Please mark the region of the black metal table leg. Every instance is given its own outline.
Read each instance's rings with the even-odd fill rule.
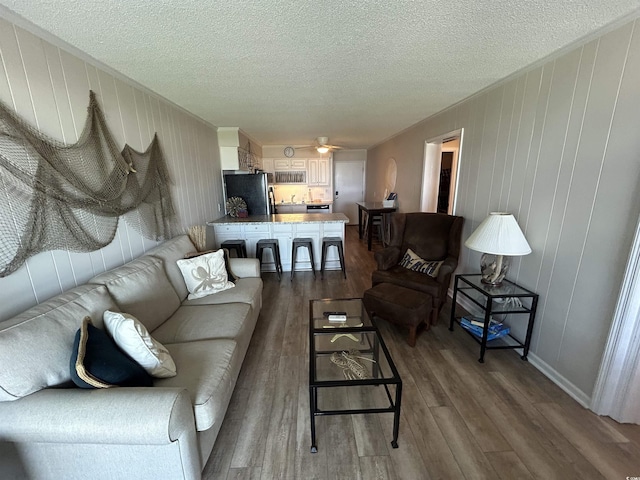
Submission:
[[[450,317],[449,330],[453,332],[453,327],[455,319],[455,314],[457,303],[458,281],[459,276],[456,276],[454,282],[454,286],[451,311]]]
[[[528,352],[530,347],[531,338],[533,329],[533,323],[532,318],[534,318],[536,312],[538,300],[538,296],[532,297],[532,302],[529,315],[528,327],[527,330],[523,350],[523,354],[521,357],[522,360],[527,361]]]
[[[317,403],[316,402],[316,394],[317,396],[316,388],[310,387],[309,392],[310,390],[310,418],[311,440],[311,444],[310,453],[317,453],[316,437],[315,426],[315,412]]]
[[[398,444],[397,442],[399,431],[400,417],[401,405],[402,383],[396,384],[396,397],[394,413],[393,439],[391,443],[393,448],[398,448]]]
[[[491,319],[492,305],[493,302],[491,296],[487,300],[487,304],[485,308],[485,315],[484,322],[483,333],[481,341],[481,349],[479,361],[480,363],[484,363],[484,357],[487,347],[487,341],[489,328]]]
[[[376,335],[374,338],[374,347],[373,352],[374,362],[372,368],[372,370],[373,378],[377,379],[379,375],[379,343],[378,338]]]

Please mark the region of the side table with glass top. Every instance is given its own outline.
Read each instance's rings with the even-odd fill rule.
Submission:
[[[523,348],[521,358],[526,362],[530,344],[539,295],[506,279],[499,286],[495,286],[482,283],[480,274],[461,274],[455,276],[449,331],[453,331],[454,322],[459,319],[456,315],[457,295],[461,295],[482,309],[484,313],[484,323],[482,339],[465,330],[481,345],[479,362],[483,363],[486,350],[493,349],[510,349]],[[487,340],[491,315],[495,314],[506,315],[526,315],[527,321],[526,335],[523,341],[510,334],[508,336],[513,342],[505,343],[504,339]]]
[[[370,318],[360,298],[334,299],[309,300],[309,339],[310,343],[309,376],[311,435],[311,453],[317,453],[315,422],[317,416],[380,413],[394,413],[392,448],[397,448],[402,390],[402,382],[387,348],[377,328]],[[330,394],[321,399],[321,392],[327,392],[333,387],[361,388],[367,399],[368,408],[358,408],[357,404],[347,409],[339,409],[334,407]],[[382,394],[380,390],[373,390],[381,386],[385,389]]]

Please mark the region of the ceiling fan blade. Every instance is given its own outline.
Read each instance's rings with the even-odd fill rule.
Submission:
[[[316,143],[312,145],[298,146],[294,148],[301,150],[316,150],[322,147],[327,148],[329,151],[343,149],[341,146],[328,144],[328,137],[316,137]]]

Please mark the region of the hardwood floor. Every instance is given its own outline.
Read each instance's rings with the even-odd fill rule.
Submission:
[[[407,331],[381,321],[379,326],[403,381],[402,410],[398,449],[391,449],[393,414],[384,414],[320,417],[316,421],[318,453],[310,454],[308,370],[308,302],[313,298],[359,297],[371,286],[370,278],[376,262],[363,241],[358,240],[357,227],[346,227],[347,279],[338,271],[325,272],[325,279],[314,279],[311,272],[297,273],[293,283],[286,274],[279,283],[275,274],[264,274],[263,307],[228,411],[209,462],[202,473],[204,479],[498,479],[620,479],[640,475],[640,425],[622,425],[584,409],[528,363],[521,361],[513,350],[488,351],[483,365],[478,363],[479,346],[458,327],[452,334],[448,329],[449,306],[445,307],[436,326],[419,335],[415,349],[406,344]],[[326,401],[336,408],[371,402],[371,390],[333,389]]]

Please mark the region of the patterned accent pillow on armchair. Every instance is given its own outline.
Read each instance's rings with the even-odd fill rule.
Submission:
[[[420,273],[423,273],[435,278],[438,274],[440,268],[443,263],[441,260],[428,261],[423,259],[410,249],[407,250],[400,262],[401,266],[410,270],[416,271]]]

